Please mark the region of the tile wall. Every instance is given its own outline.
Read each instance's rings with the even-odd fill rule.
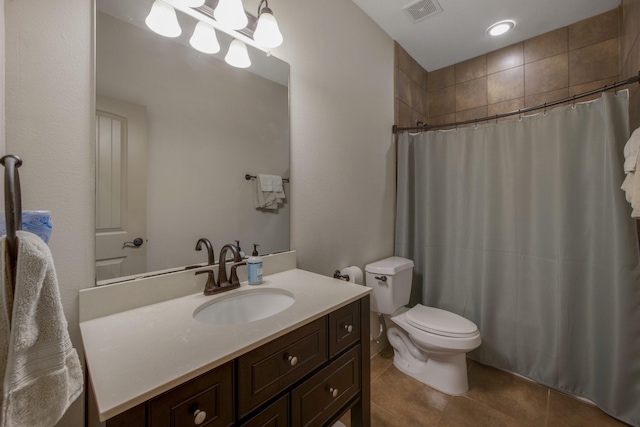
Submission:
[[[620,70],[628,69],[631,74],[637,73],[640,65],[640,57],[637,38],[640,27],[640,0],[623,0],[622,7],[478,57],[441,69],[427,72],[401,47],[396,42],[396,123],[401,126],[413,126],[418,119],[434,125],[495,115],[545,103],[597,88],[618,81]],[[635,116],[639,114],[640,90],[635,93]]]
[[[395,123],[402,127],[415,126],[417,120],[427,123],[428,115],[428,72],[423,68],[396,42],[394,42],[395,50],[394,61],[395,59]]]
[[[623,0],[621,6],[620,57],[620,78],[624,79],[629,77],[638,75],[640,68],[640,0]],[[630,126],[632,131],[640,126],[640,84],[634,84],[629,87],[630,93]]]

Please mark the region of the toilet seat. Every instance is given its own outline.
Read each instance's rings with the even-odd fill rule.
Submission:
[[[468,338],[478,334],[478,328],[473,322],[463,317],[451,312],[432,307],[428,307],[418,304],[406,312],[405,317],[408,323],[415,328],[437,335],[455,338]]]

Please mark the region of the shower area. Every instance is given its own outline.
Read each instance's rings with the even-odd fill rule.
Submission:
[[[396,44],[396,112],[398,160],[398,180],[395,254],[415,260],[412,305],[418,302],[458,313],[478,324],[484,344],[468,356],[481,363],[514,372],[555,389],[590,399],[608,414],[633,425],[640,425],[640,260],[638,225],[620,187],[625,177],[623,148],[631,132],[640,125],[638,82],[575,100],[573,96],[639,75],[638,23],[640,19],[640,1],[623,1],[620,8],[441,70],[426,72]],[[450,125],[426,131],[401,129],[423,124]],[[501,114],[518,110],[523,112],[507,118]],[[533,112],[526,108],[542,105]],[[486,119],[469,125],[475,119]]]

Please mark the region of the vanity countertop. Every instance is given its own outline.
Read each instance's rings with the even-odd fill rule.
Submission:
[[[293,269],[264,277],[263,285],[251,286],[244,284],[241,288],[213,296],[205,296],[201,293],[186,296],[82,322],[80,326],[88,368],[101,422],[108,419],[245,353],[354,301],[369,293],[369,288],[298,269]],[[256,288],[277,288],[287,290],[295,296],[295,303],[283,311],[265,319],[237,325],[210,325],[193,319],[194,310],[208,301],[242,291]]]

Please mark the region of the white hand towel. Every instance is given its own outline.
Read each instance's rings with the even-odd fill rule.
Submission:
[[[255,198],[255,207],[261,209],[269,209],[274,210],[278,208],[278,205],[283,203],[283,199],[286,197],[283,189],[282,178],[276,175],[272,175],[258,174],[256,179]]]
[[[640,127],[633,132],[633,133],[625,145],[624,150],[625,161],[624,164],[624,169],[625,173],[633,172],[636,171],[636,167],[638,156],[640,149]]]
[[[48,247],[38,236],[18,230],[18,256],[16,270],[16,280],[10,329],[0,330],[5,335],[0,338],[8,342],[6,359],[0,362],[0,366],[5,365],[2,398],[2,412],[0,416],[0,427],[49,427],[55,425],[70,405],[83,392],[83,373],[76,350],[72,347],[62,306],[53,260]],[[6,237],[1,237],[0,242],[0,261],[2,265],[0,289],[7,289]],[[3,320],[8,316],[6,312],[2,314]],[[5,298],[8,293],[0,292]],[[6,307],[6,300],[0,307]]]

